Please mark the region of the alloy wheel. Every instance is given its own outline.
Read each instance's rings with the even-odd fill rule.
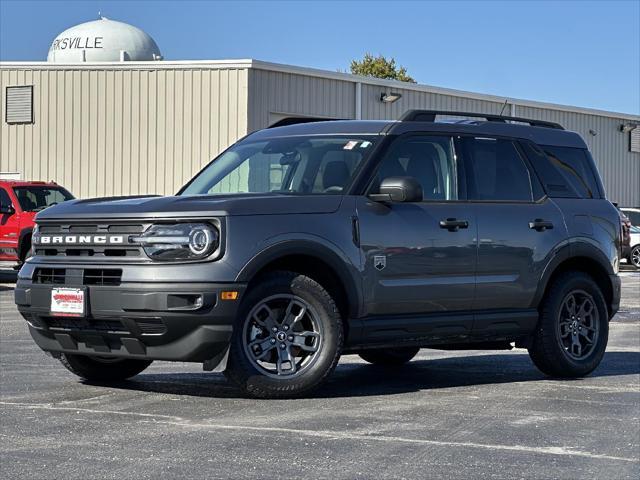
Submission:
[[[597,342],[599,334],[599,313],[594,300],[592,296],[583,290],[574,290],[565,296],[559,313],[558,324],[558,339],[567,356],[574,360],[582,360],[591,354]]]
[[[262,373],[268,376],[279,378],[292,378],[300,375],[314,363],[322,346],[322,329],[315,309],[300,296],[288,294],[280,294],[266,298],[251,310],[244,324],[242,339],[245,353],[252,364]]]
[[[640,246],[635,246],[631,253],[631,262],[635,267],[640,269]]]

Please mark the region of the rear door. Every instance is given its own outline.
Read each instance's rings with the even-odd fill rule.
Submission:
[[[424,197],[422,202],[385,204],[374,202],[363,196],[357,198],[357,210],[360,227],[360,239],[364,264],[365,307],[368,315],[415,314],[471,310],[474,295],[476,258],[476,221],[472,210],[464,201],[463,177],[454,148],[453,138],[445,135],[409,134],[396,139],[380,163],[369,192],[374,193],[384,178],[399,176],[412,176],[422,184]]]
[[[478,259],[476,273],[476,291],[473,307],[475,311],[504,309],[530,309],[545,267],[567,237],[563,216],[552,200],[546,197],[539,182],[517,143],[507,138],[464,137],[459,140],[466,170],[467,196],[476,216],[478,231]]]

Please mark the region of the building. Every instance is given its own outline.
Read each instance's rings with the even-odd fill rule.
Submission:
[[[75,52],[72,59],[56,52],[50,62],[0,62],[1,119],[0,132],[0,174],[25,179],[55,180],[80,197],[144,194],[172,194],[211,159],[242,136],[270,125],[287,116],[303,116],[350,119],[393,119],[412,108],[436,109],[512,115],[556,122],[582,135],[594,155],[610,199],[626,206],[640,206],[640,116],[493,96],[415,84],[361,77],[348,74],[249,60],[183,61],[156,61],[161,55],[154,41],[144,61],[129,61],[131,48],[121,44],[114,45],[107,61],[93,61],[85,46],[108,45],[108,38],[65,32],[55,40],[67,38],[66,46],[72,45],[86,53]]]

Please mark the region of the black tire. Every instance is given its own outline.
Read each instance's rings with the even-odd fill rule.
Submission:
[[[608,341],[608,330],[609,324],[607,307],[602,292],[591,276],[581,272],[566,272],[554,280],[541,304],[539,322],[535,332],[532,345],[529,349],[529,354],[536,367],[547,375],[555,377],[570,378],[585,376],[594,370],[602,360]],[[561,323],[564,323],[565,337],[571,336],[572,327],[574,332],[585,327],[579,323],[570,324],[571,318],[564,306],[570,294],[581,295],[585,299],[590,299],[593,306],[593,312],[598,314],[596,319],[591,315],[592,327],[597,329],[597,334],[592,343],[585,343],[585,350],[582,357],[575,359],[569,351],[573,346],[563,346],[562,342],[573,341],[568,338],[563,340]],[[579,333],[576,338],[581,342],[587,342]]]
[[[364,360],[374,365],[387,366],[399,366],[407,363],[413,359],[416,356],[420,349],[417,347],[401,347],[403,348],[377,349],[367,350],[359,353],[359,356]]]
[[[152,361],[132,359],[110,359],[106,358],[102,359],[83,355],[62,354],[60,361],[67,369],[76,375],[86,380],[99,382],[120,381],[130,378],[140,373],[150,365]]]
[[[272,398],[295,397],[309,392],[320,385],[334,370],[339,360],[343,342],[343,328],[341,316],[334,300],[325,288],[310,277],[289,271],[278,271],[266,275],[255,281],[243,300],[235,326],[231,342],[228,362],[225,375],[248,396],[259,398]],[[320,332],[315,340],[318,349],[313,354],[296,350],[295,345],[289,343],[283,352],[293,352],[292,356],[295,372],[291,374],[280,371],[280,363],[277,367],[277,372],[271,372],[256,359],[249,359],[250,342],[247,338],[256,328],[261,332],[257,334],[261,341],[270,341],[279,334],[257,325],[254,319],[262,304],[284,296],[290,301],[302,301],[309,307],[306,311],[311,312]],[[278,347],[280,340],[276,340],[276,348],[267,344],[264,354],[277,356],[275,362],[282,362]],[[277,321],[277,329],[284,328],[285,321]],[[299,368],[296,353],[301,356],[300,364],[307,363]],[[294,333],[294,322],[289,333]],[[277,310],[279,318],[281,310]]]
[[[14,266],[14,270],[20,270],[22,266],[30,255],[32,247],[31,242],[31,237],[30,235],[25,238],[23,243],[20,248],[20,251],[18,257],[18,263]]]
[[[635,267],[636,269],[640,269],[640,245],[637,245],[632,248],[630,255],[629,253],[629,263]]]

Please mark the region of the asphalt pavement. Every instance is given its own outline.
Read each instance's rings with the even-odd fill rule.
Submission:
[[[525,350],[451,352],[423,349],[414,361],[400,369],[385,369],[368,365],[355,356],[344,356],[330,381],[310,398],[272,401],[245,399],[219,374],[203,372],[197,364],[158,362],[130,381],[110,386],[84,384],[36,347],[13,303],[13,273],[4,270],[0,275],[0,478],[48,479],[269,478],[506,478],[603,478],[607,479],[640,478],[640,272],[624,271],[622,309],[611,323],[609,345],[601,366],[587,378],[572,381],[547,379],[533,367]]]

